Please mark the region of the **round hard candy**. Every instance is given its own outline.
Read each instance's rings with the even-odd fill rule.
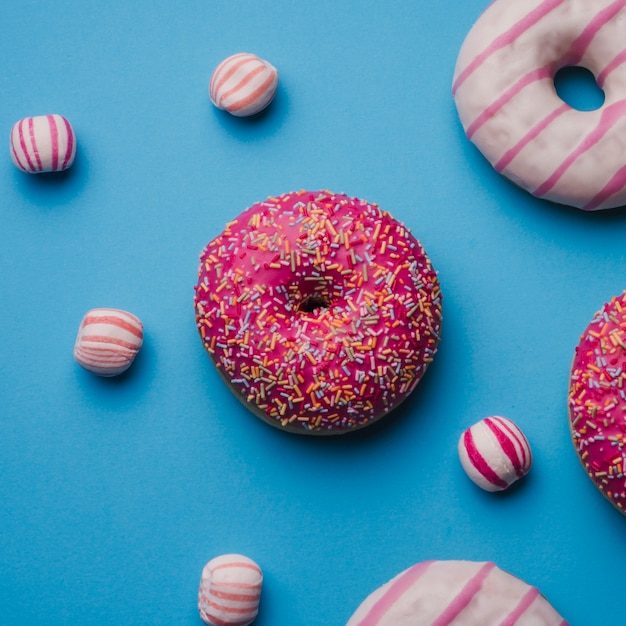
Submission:
[[[12,161],[18,169],[28,173],[58,172],[68,169],[74,162],[76,151],[76,139],[74,131],[69,121],[63,116],[55,114],[23,118],[14,124],[10,134],[10,153]]]
[[[518,426],[505,417],[491,416],[480,421],[463,432],[458,443],[458,451],[461,463],[469,478],[482,489],[493,492],[506,489],[530,470],[532,462],[532,454],[528,441]]]
[[[214,558],[205,565],[202,572],[198,596],[198,608],[202,621],[211,626],[245,626],[253,622],[257,615],[263,579],[260,567],[250,558],[237,554],[226,554]]]
[[[253,54],[247,53],[240,53],[231,56],[222,61],[213,72],[209,87],[209,96],[215,106],[239,117],[254,115],[267,107],[274,97],[278,86],[278,73],[275,67],[268,62]]]
[[[143,343],[143,324],[136,316],[123,310],[106,308],[99,308],[88,311],[82,320],[79,329],[74,348],[74,358],[82,367],[100,376],[109,377],[119,375],[130,367]]]

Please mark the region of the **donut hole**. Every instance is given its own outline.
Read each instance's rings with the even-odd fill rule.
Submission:
[[[312,294],[303,298],[298,307],[298,311],[305,313],[312,313],[317,310],[323,308],[328,308],[330,305],[330,301],[325,296],[317,294]]]
[[[567,66],[558,70],[554,78],[554,83],[557,94],[564,102],[573,108],[580,111],[591,111],[599,109],[604,103],[605,97],[604,92],[598,84],[592,72],[585,67],[575,66]]]

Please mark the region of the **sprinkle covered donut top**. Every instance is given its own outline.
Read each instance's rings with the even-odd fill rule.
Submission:
[[[600,491],[624,514],[626,505],[626,453],[624,449],[626,430],[626,293],[612,298],[595,316],[581,337],[572,365],[568,400],[570,426],[576,451],[579,455],[585,469]]]
[[[300,192],[283,195],[255,204],[230,223],[202,252],[195,298],[197,326],[206,350],[227,382],[250,409],[271,424],[293,432],[316,434],[340,433],[368,425],[393,409],[413,390],[434,357],[439,339],[441,320],[441,295],[437,275],[420,244],[403,225],[373,203],[328,192]]]

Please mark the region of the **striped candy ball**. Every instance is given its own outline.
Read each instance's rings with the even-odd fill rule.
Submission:
[[[87,312],[80,325],[74,348],[74,358],[82,367],[100,376],[109,377],[119,375],[130,367],[143,343],[143,324],[136,316],[123,310],[106,308],[97,308]]]
[[[263,577],[260,567],[252,560],[247,557],[237,554],[227,554],[213,558],[207,563],[202,572],[198,596],[198,609],[202,620],[211,626],[245,626],[253,622],[257,615],[261,592]]]
[[[66,170],[73,164],[76,152],[76,139],[74,131],[68,120],[62,116],[57,114],[23,118],[13,125],[10,135],[10,153],[12,161],[19,170],[29,173],[56,172]]]
[[[346,626],[568,626],[566,622],[540,593],[538,589],[502,570],[491,562],[451,561],[427,561],[416,565],[402,572],[367,597],[348,622]]]
[[[240,53],[228,57],[218,65],[211,77],[209,88],[209,95],[213,104],[219,108],[227,111],[233,115],[241,117],[255,114],[267,107],[274,97],[278,84],[278,73],[275,67],[268,62],[253,54],[247,53]]]
[[[458,450],[461,463],[468,476],[475,484],[487,491],[502,491],[529,472],[532,462],[532,454],[528,441],[518,426],[508,419],[500,416],[491,416],[478,422],[469,428],[461,435],[458,445]]]

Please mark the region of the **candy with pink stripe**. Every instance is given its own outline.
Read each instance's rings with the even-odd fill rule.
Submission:
[[[491,416],[480,421],[463,432],[458,443],[458,451],[461,463],[469,478],[482,489],[493,492],[503,490],[528,473],[532,463],[532,455],[529,443],[519,427],[510,420],[500,416]]]
[[[66,170],[73,164],[76,152],[76,139],[74,131],[69,121],[63,116],[56,114],[23,118],[13,125],[10,135],[10,155],[13,162],[18,169],[28,173],[56,172]]]
[[[241,117],[253,115],[267,107],[274,98],[278,84],[278,73],[275,67],[265,60],[251,53],[240,53],[231,56],[222,61],[213,72],[209,87],[209,96],[214,105],[229,112],[233,115]]]
[[[96,308],[87,312],[80,324],[74,348],[74,358],[82,367],[100,376],[109,377],[119,375],[130,367],[143,343],[143,324],[135,315],[123,310],[108,308]]]
[[[245,626],[253,622],[257,616],[263,579],[262,571],[258,565],[248,557],[237,554],[226,554],[214,558],[205,565],[202,572],[198,596],[198,607],[201,619],[211,626]]]
[[[426,561],[418,564],[402,572],[367,597],[348,622],[346,626],[568,626],[567,622],[558,614],[537,589],[488,562],[454,561]]]
[[[586,210],[608,209],[626,204],[626,0],[493,0],[468,33],[458,55],[452,89],[460,119],[466,134],[497,171],[537,197]],[[564,66],[581,66],[591,71],[605,94],[604,104],[595,111],[579,111],[564,103],[557,94],[554,84],[554,75]]]

